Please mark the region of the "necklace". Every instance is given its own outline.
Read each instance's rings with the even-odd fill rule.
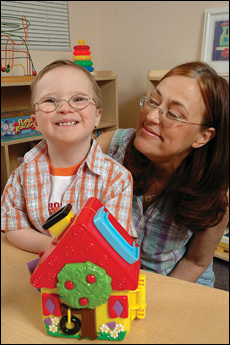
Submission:
[[[154,196],[155,198],[155,194],[150,195],[150,194],[144,196],[146,202],[150,202],[151,201]]]

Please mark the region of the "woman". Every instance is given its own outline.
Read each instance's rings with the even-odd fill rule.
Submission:
[[[165,75],[149,97],[142,97],[140,103],[141,108],[139,118],[135,129],[124,129],[106,133],[99,137],[98,141],[103,151],[121,163],[132,172],[134,183],[133,210],[132,214],[138,235],[137,241],[141,247],[142,254],[141,263],[142,268],[173,277],[210,286],[214,286],[214,276],[212,268],[212,259],[216,248],[226,228],[228,222],[229,154],[229,139],[228,135],[229,109],[228,82],[221,77],[208,65],[200,62],[192,62],[177,66]]]

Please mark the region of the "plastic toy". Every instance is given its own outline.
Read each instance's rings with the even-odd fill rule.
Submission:
[[[7,29],[5,30],[1,29],[1,40],[4,45],[1,49],[1,72],[9,73],[13,68],[13,67],[18,66],[22,67],[24,72],[24,76],[29,75],[36,75],[37,73],[34,66],[29,50],[28,45],[28,29],[31,23],[27,19],[25,15],[22,15],[22,17],[12,16],[1,16],[2,22],[2,27]],[[19,60],[25,59],[25,64],[14,63],[16,59],[21,59]],[[17,50],[17,46],[22,46],[20,45],[25,45],[25,51]],[[16,43],[14,37],[17,37],[22,42]],[[21,20],[22,24],[18,24],[19,20]],[[9,22],[5,22],[5,20],[9,20]],[[18,54],[20,56],[14,56]],[[24,64],[26,66],[26,70],[25,68]]]
[[[85,40],[78,40],[78,43],[79,45],[74,46],[73,57],[73,61],[77,64],[83,67],[89,71],[89,72],[93,72],[94,70],[93,66],[92,68],[93,62],[90,60],[92,60],[91,51],[89,50],[91,46],[85,45]]]
[[[47,251],[42,253],[39,261],[34,261],[28,266],[36,265],[36,269],[32,268],[31,284],[41,290],[41,294],[43,314],[43,321],[49,335],[82,339],[86,338],[110,340],[123,340],[130,330],[132,320],[136,318],[143,319],[145,315],[145,275],[140,274],[140,247],[109,212],[97,198],[91,197],[78,215],[73,215],[70,203],[55,213],[42,225],[56,237]]]
[[[2,140],[15,138],[16,136],[21,138],[34,135],[38,135],[39,133],[35,128],[31,120],[30,115],[30,111],[28,110],[24,110],[26,111],[16,111],[5,113],[1,112],[1,138]]]

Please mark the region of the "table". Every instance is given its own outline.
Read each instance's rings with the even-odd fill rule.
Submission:
[[[146,296],[147,306],[145,319],[132,321],[130,332],[122,342],[114,341],[89,340],[85,339],[79,340],[71,338],[61,338],[48,336],[42,322],[41,299],[38,291],[30,283],[30,276],[25,264],[38,257],[38,255],[20,250],[11,244],[2,232],[1,237],[2,258],[1,262],[2,274],[2,286],[1,293],[2,297],[1,340],[2,344],[80,344],[150,344],[229,344],[229,292],[187,282],[173,278],[152,273],[153,272],[142,271],[146,276]]]

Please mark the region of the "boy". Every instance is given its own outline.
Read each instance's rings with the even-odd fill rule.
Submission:
[[[37,130],[41,132],[45,138],[25,155],[23,164],[18,167],[11,175],[5,187],[2,197],[2,230],[5,230],[8,240],[18,247],[26,251],[37,252],[46,250],[53,240],[52,236],[43,229],[42,225],[50,215],[69,202],[73,205],[72,211],[76,213],[82,208],[89,197],[93,196],[97,197],[131,235],[135,237],[135,229],[131,219],[132,199],[132,181],[131,174],[124,168],[111,158],[103,154],[97,143],[92,137],[93,129],[99,124],[102,112],[100,88],[88,71],[73,62],[66,60],[58,60],[45,67],[34,79],[31,86],[31,107],[32,113],[31,118]]]

